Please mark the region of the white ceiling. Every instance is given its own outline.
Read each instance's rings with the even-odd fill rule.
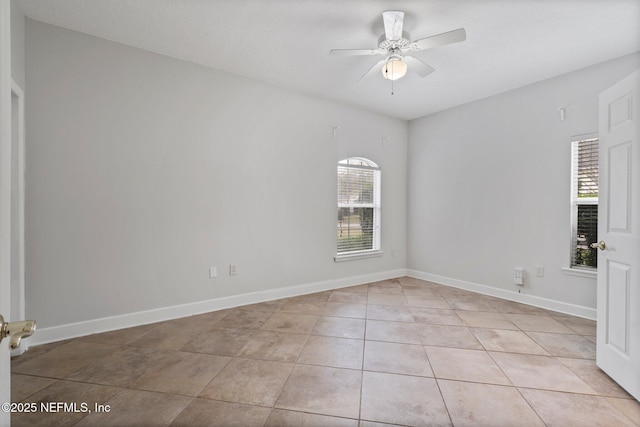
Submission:
[[[25,14],[34,19],[273,84],[301,92],[358,106],[402,119],[412,119],[640,50],[640,0],[257,0],[20,0]],[[376,48],[379,35],[384,32],[381,13],[385,10],[405,11],[405,28],[415,40],[462,27],[466,29],[468,41],[415,53],[416,57],[436,68],[434,73],[422,79],[410,74],[395,83],[395,94],[391,96],[391,83],[378,74],[357,83],[358,78],[381,58],[377,57],[338,57],[327,54],[333,48]]]

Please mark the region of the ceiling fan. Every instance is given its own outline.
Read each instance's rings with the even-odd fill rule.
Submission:
[[[417,58],[406,53],[410,52],[419,51],[466,40],[466,33],[464,27],[454,30],[414,41],[411,41],[409,34],[403,31],[404,11],[383,11],[383,18],[385,33],[380,36],[377,48],[367,49],[334,49],[330,51],[331,55],[345,56],[358,55],[384,55],[385,57],[368,70],[358,81],[374,73],[380,66],[384,78],[392,81],[404,77],[408,69],[423,78],[432,73],[435,69]]]

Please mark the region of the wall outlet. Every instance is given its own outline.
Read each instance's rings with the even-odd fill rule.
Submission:
[[[209,278],[216,278],[218,273],[217,272],[217,267],[214,266],[209,268]]]
[[[232,264],[230,264],[229,267],[229,274],[230,276],[234,276],[237,275],[237,269],[236,265]]]
[[[514,284],[517,285],[522,286],[524,285],[523,278],[523,269],[521,268],[515,268],[514,271]]]
[[[539,277],[544,277],[544,266],[539,265],[537,266],[536,267],[536,276]]]

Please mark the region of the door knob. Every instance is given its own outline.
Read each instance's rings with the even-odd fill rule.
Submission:
[[[599,241],[601,242],[595,243],[595,242],[590,244],[590,247],[595,249],[596,248],[597,248],[603,251],[606,249],[606,245],[604,241]]]
[[[14,350],[19,347],[21,339],[31,336],[36,331],[36,322],[33,320],[29,320],[13,322],[5,322],[3,316],[0,314],[0,341],[9,335],[10,339],[10,349]]]

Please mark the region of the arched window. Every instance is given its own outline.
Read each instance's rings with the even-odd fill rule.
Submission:
[[[336,262],[341,256],[346,259],[350,255],[363,255],[380,253],[380,203],[381,171],[377,164],[368,159],[351,157],[340,161],[337,167],[337,253]]]

